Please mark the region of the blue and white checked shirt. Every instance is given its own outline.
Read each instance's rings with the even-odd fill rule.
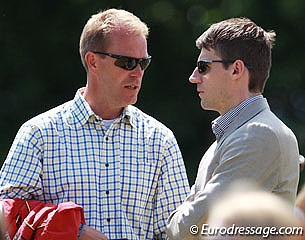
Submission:
[[[160,239],[165,239],[166,220],[170,213],[180,205],[189,191],[189,187],[184,164],[177,142],[172,132],[158,121],[130,105],[125,108],[121,117],[115,120],[108,130],[104,127],[102,119],[93,112],[79,90],[73,100],[37,116],[22,125],[16,136],[0,174],[0,198],[10,198],[35,199],[57,204],[67,201],[72,201],[80,205],[84,208],[87,225],[101,231],[111,239],[152,239],[160,233]]]
[[[250,97],[248,98],[232,109],[226,113],[224,115],[220,116],[213,121],[212,122],[212,130],[215,135],[217,140],[218,140],[222,137],[226,130],[236,117],[238,117],[238,114],[251,103],[258,99],[262,99],[263,97],[264,96],[260,94],[252,97]]]

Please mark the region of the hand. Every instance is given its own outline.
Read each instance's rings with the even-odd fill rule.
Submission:
[[[84,225],[84,228],[79,238],[79,240],[108,240],[108,238],[99,231],[95,230],[95,229],[90,227],[86,225]]]

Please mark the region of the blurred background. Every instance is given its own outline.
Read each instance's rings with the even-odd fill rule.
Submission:
[[[77,89],[85,85],[86,75],[81,63],[78,50],[79,38],[83,27],[90,16],[98,11],[113,7],[130,10],[150,26],[150,35],[148,39],[149,52],[153,57],[152,63],[146,71],[137,106],[147,113],[155,117],[173,130],[182,151],[189,178],[190,185],[194,183],[199,162],[203,154],[215,139],[211,130],[211,121],[219,115],[215,112],[203,111],[200,106],[200,101],[196,91],[196,87],[188,82],[188,78],[195,66],[199,51],[195,46],[195,40],[210,24],[227,18],[244,16],[251,19],[266,30],[274,29],[277,34],[276,44],[273,50],[273,65],[264,95],[268,98],[271,108],[295,133],[298,139],[300,152],[305,154],[305,41],[305,26],[304,21],[305,1],[301,0],[152,0],[140,1],[130,0],[34,0],[30,1],[0,1],[0,104],[0,165],[2,165],[14,138],[22,123],[34,116],[73,98]],[[304,183],[304,174],[301,174],[300,185]]]

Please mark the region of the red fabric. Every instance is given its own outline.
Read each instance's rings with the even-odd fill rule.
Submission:
[[[1,201],[7,222],[9,235],[13,240],[29,240],[33,239],[38,240],[58,240],[77,239],[78,232],[80,224],[81,223],[85,224],[83,208],[71,202],[67,202],[57,205],[36,200],[24,200],[16,198],[17,199],[2,199]]]

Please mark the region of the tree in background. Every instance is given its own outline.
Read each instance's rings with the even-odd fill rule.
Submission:
[[[182,151],[188,172],[190,183],[194,182],[199,161],[204,151],[214,139],[210,123],[217,115],[213,112],[204,112],[200,107],[200,101],[193,86],[187,81],[195,65],[194,60],[199,51],[195,46],[195,40],[209,24],[230,17],[247,16],[265,29],[274,29],[277,34],[276,44],[273,50],[273,64],[270,77],[264,93],[268,98],[272,109],[295,133],[298,139],[301,153],[305,151],[305,67],[304,41],[305,37],[304,21],[305,1],[299,0],[272,0],[268,1],[256,0],[158,0],[138,1],[110,0],[65,0],[59,1],[49,0],[39,1],[4,1],[0,7],[0,101],[3,105],[0,109],[0,165],[5,158],[15,135],[21,124],[28,119],[74,97],[75,90],[85,84],[85,72],[82,67],[78,51],[78,46],[81,27],[93,12],[111,7],[122,8],[133,12],[148,24],[151,32],[148,40],[149,52],[153,57],[152,63],[145,75],[138,103],[139,107],[168,125],[175,133]],[[304,182],[302,174],[301,182]]]

